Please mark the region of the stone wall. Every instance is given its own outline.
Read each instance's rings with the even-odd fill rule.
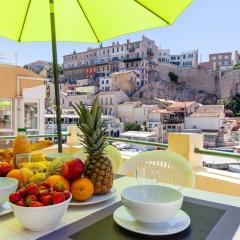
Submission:
[[[220,98],[225,99],[232,97],[237,93],[240,93],[240,70],[234,70],[232,71],[226,72],[220,79]]]
[[[217,78],[215,73],[213,72],[208,72],[202,69],[192,68],[179,68],[168,65],[159,65],[159,75],[160,79],[165,80],[170,80],[168,76],[169,72],[174,72],[179,78],[178,82],[185,82],[187,86],[194,89],[199,90],[205,91],[211,94],[219,95],[218,92],[218,78]]]

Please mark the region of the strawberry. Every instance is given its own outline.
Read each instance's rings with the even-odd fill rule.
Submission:
[[[44,186],[39,186],[39,191],[45,190],[49,190]]]
[[[25,204],[29,206],[30,206],[31,203],[39,200],[37,198],[35,195],[28,195],[25,200]]]
[[[50,183],[46,182],[42,182],[39,186],[40,187],[45,187],[46,189],[50,189],[51,187]]]
[[[53,192],[52,197],[52,202],[53,204],[57,204],[62,202],[65,201],[65,196],[63,192]]]
[[[9,201],[13,203],[14,203],[18,202],[21,198],[21,196],[19,192],[13,192],[15,193],[11,193],[9,196]]]
[[[16,192],[19,192],[22,198],[23,196],[23,199],[26,195],[26,192],[24,187],[20,189]]]
[[[45,195],[40,197],[40,199],[41,203],[45,206],[53,204],[52,203],[52,195],[48,194],[50,195]]]
[[[61,183],[57,183],[53,186],[53,190],[57,192],[63,192],[65,189],[64,185]]]
[[[49,190],[47,189],[40,189],[40,191],[39,195],[42,196],[49,195]]]
[[[66,190],[63,192],[65,196],[65,200],[69,199],[71,197],[71,193],[68,191]]]
[[[15,203],[15,204],[19,206],[25,206],[25,204],[23,200],[20,200]]]
[[[34,183],[31,183],[27,185],[26,186],[25,188],[27,195],[38,195],[39,193],[39,189],[38,185]]]
[[[42,203],[37,201],[34,201],[30,203],[29,206],[30,207],[43,207],[43,204]]]

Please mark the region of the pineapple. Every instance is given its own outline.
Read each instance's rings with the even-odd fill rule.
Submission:
[[[74,109],[79,116],[79,121],[77,125],[83,134],[83,138],[82,142],[88,155],[87,159],[84,164],[85,166],[85,177],[89,178],[92,182],[94,186],[94,194],[99,194],[97,195],[106,194],[112,188],[113,180],[113,175],[112,164],[110,160],[105,153],[105,148],[107,145],[107,137],[106,128],[103,128],[103,124],[101,121],[101,110],[97,96],[93,103],[91,110],[87,109],[82,103],[73,106]]]

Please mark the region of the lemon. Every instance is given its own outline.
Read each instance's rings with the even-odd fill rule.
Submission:
[[[39,162],[29,162],[23,166],[25,167],[23,168],[27,168],[32,170],[33,171],[44,171],[47,167],[43,164]]]
[[[45,173],[36,173],[36,174],[32,176],[29,180],[30,183],[34,183],[39,184],[42,182],[46,180],[46,176]]]

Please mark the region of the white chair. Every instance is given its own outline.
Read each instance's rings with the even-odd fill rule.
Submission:
[[[120,174],[136,177],[139,171],[140,176],[146,178],[156,178],[160,182],[177,185],[185,187],[194,187],[195,181],[194,173],[192,168],[188,161],[181,156],[173,152],[165,150],[155,150],[153,151],[149,151],[138,154],[129,159],[126,163],[119,171]]]

